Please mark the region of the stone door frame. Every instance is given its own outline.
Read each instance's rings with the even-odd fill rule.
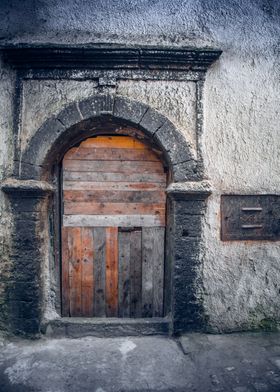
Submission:
[[[112,129],[112,134],[120,132],[145,140],[161,149],[165,160],[171,173],[171,180],[167,190],[168,199],[166,252],[169,279],[167,309],[170,316],[170,331],[175,334],[191,330],[200,330],[204,324],[203,305],[196,296],[197,286],[197,271],[200,261],[201,224],[206,205],[205,201],[210,193],[209,183],[202,180],[199,164],[194,158],[187,142],[178,129],[161,113],[142,103],[116,95],[100,94],[80,102],[76,102],[63,109],[58,115],[47,120],[31,139],[22,157],[18,173],[14,178],[8,179],[2,184],[2,189],[9,197],[14,226],[12,237],[11,257],[13,264],[14,281],[9,284],[7,291],[7,301],[9,308],[9,325],[12,332],[28,335],[37,335],[42,327],[44,309],[42,266],[49,256],[48,247],[51,242],[57,259],[59,258],[59,236],[57,228],[54,232],[54,242],[51,237],[53,232],[49,227],[55,227],[59,222],[54,223],[51,218],[57,215],[58,186],[56,169],[68,149],[86,137],[101,134],[105,123]]]
[[[191,148],[181,133],[165,116],[146,105],[108,92],[116,90],[117,81],[121,79],[192,81],[196,83],[196,126],[197,138],[201,134],[203,117],[202,93],[205,74],[210,65],[221,56],[221,50],[208,48],[122,47],[118,45],[61,46],[19,45],[1,47],[4,61],[15,70],[14,131],[14,174],[1,183],[1,187],[9,201],[13,224],[11,237],[10,260],[12,264],[11,279],[6,285],[6,297],[7,329],[11,332],[33,337],[40,333],[44,322],[45,293],[41,270],[49,261],[51,252],[59,260],[59,195],[58,188],[59,164],[65,152],[83,138],[98,134],[104,124],[111,124],[112,132],[118,132],[120,124],[130,134],[131,128],[138,130],[134,136],[146,139],[163,151],[164,158],[172,175],[167,191],[168,200],[167,213],[167,264],[170,268],[169,275],[169,309],[168,332],[176,334],[191,330],[201,330],[205,325],[203,306],[197,294],[201,286],[197,271],[201,262],[200,257],[201,227],[207,198],[211,192],[209,184],[203,177],[203,166],[200,148],[198,143],[197,157],[193,156]],[[24,152],[16,145],[20,130],[20,116],[24,80],[98,80],[98,94],[81,102],[75,102],[64,109],[56,116],[48,119],[33,136]],[[117,333],[113,325],[109,333]],[[143,332],[139,324],[135,331]],[[91,324],[86,332],[91,332],[93,328]],[[124,335],[128,330],[122,328]]]

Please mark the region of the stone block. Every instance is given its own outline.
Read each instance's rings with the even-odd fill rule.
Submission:
[[[9,300],[21,301],[30,302],[35,301],[39,301],[40,296],[40,292],[38,283],[22,282],[12,282],[9,284],[8,291],[8,296]]]
[[[201,179],[201,176],[197,169],[197,162],[194,160],[188,160],[190,161],[180,163],[173,166],[173,173],[172,171],[173,176],[173,180],[174,182],[187,181],[197,181]]]
[[[11,314],[13,315],[12,317],[16,319],[32,319],[32,318],[36,319],[38,316],[39,311],[38,307],[38,303],[34,302],[14,301],[10,301],[9,305]]]
[[[193,158],[190,153],[189,147],[184,137],[175,127],[170,121],[166,121],[156,132],[154,136],[155,141],[159,143],[167,153],[170,160],[173,165],[183,162],[192,160]]]
[[[206,204],[204,200],[180,200],[180,202],[175,202],[174,205],[174,215],[179,216],[199,215],[203,215],[206,207]]]
[[[140,126],[144,128],[147,132],[148,131],[151,136],[163,125],[166,120],[166,118],[160,114],[160,113],[153,109],[149,108],[147,112],[144,115],[140,123]]]
[[[103,114],[112,114],[113,112],[114,100],[114,96],[107,94],[109,95],[102,95],[89,98],[78,103],[79,109],[84,119],[87,119],[93,117],[99,116]]]
[[[133,123],[138,124],[142,119],[148,108],[148,106],[147,105],[118,96],[115,99],[113,115],[118,118]]]
[[[40,322],[38,318],[31,319],[13,318],[12,320],[11,318],[12,329],[15,334],[24,335],[29,335],[33,336],[39,333],[39,330]]]
[[[65,128],[69,128],[74,125],[80,122],[82,119],[80,112],[78,108],[77,103],[73,103],[65,108],[65,109],[61,111],[59,115],[57,116],[57,120],[62,123]]]

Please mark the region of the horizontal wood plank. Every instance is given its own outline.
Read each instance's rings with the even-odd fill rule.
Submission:
[[[66,153],[64,159],[69,160],[88,160],[99,161],[97,160],[106,161],[142,161],[160,161],[159,157],[151,150],[145,149],[137,149],[139,150],[131,149],[109,148],[89,148],[77,147],[73,148]]]
[[[68,190],[63,192],[64,201],[79,202],[111,202],[140,203],[160,203],[165,202],[166,196],[164,191],[105,191],[101,190],[93,191],[72,191]]]
[[[166,184],[166,174],[158,173],[144,173],[140,172],[136,173],[132,173],[128,174],[126,173],[94,172],[85,172],[77,171],[79,172],[74,172],[64,169],[63,176],[64,180],[69,181],[104,182],[122,182],[129,181],[134,182],[138,181],[139,183],[143,182],[148,183],[150,182],[155,183],[161,183]]]
[[[142,203],[103,203],[81,202],[64,202],[64,214],[67,215],[87,214],[94,215],[109,215],[124,214],[128,215],[133,214],[146,215],[144,214],[159,215],[165,215],[165,203],[152,204]]]
[[[166,188],[165,182],[161,183],[152,183],[132,182],[102,182],[80,181],[68,181],[64,180],[63,185],[63,190],[161,190]]]
[[[163,174],[164,170],[161,162],[154,162],[132,161],[120,161],[116,160],[108,161],[79,160],[69,160],[65,159],[63,162],[63,167],[69,171],[90,172],[99,172],[124,173],[128,174],[133,173],[154,173]]]
[[[152,215],[63,215],[63,225],[67,227],[67,226],[76,227],[137,227],[160,227],[165,226],[165,219],[162,218],[162,216]]]

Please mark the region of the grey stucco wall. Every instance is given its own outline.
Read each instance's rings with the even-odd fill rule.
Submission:
[[[220,194],[225,193],[279,193],[280,146],[279,127],[280,81],[279,41],[280,25],[280,4],[277,0],[265,1],[261,0],[229,1],[208,0],[166,1],[76,1],[72,0],[66,1],[7,1],[0,3],[0,38],[3,43],[92,43],[101,42],[144,45],[211,46],[224,50],[222,56],[207,73],[204,91],[204,127],[199,142],[205,166],[206,176],[212,184],[213,193],[209,200],[203,231],[203,247],[201,252],[203,291],[199,293],[202,297],[210,328],[221,331],[254,328],[280,319],[280,254],[279,243],[263,242],[242,242],[224,243],[220,241]],[[63,105],[91,94],[95,86],[86,82],[80,87],[73,82],[67,84],[67,93],[62,83],[46,82],[32,86],[34,94],[27,94],[23,103],[22,132],[32,132],[31,122],[34,130],[47,113],[54,113]],[[176,107],[175,120],[190,143],[195,140],[190,119],[193,114],[190,86],[166,87],[163,101],[155,99],[146,84],[138,82],[137,88],[126,82],[119,86],[119,93],[142,100],[167,112],[170,102]],[[12,110],[14,86],[14,73],[2,65],[1,69],[0,110],[0,178],[9,176],[13,163],[13,117]],[[8,275],[9,265],[6,257],[8,244],[9,218],[6,212],[6,202],[1,195],[1,235],[3,246],[1,268],[4,272],[4,280]],[[43,99],[39,102],[34,98],[41,95]],[[172,119],[172,109],[167,115]]]

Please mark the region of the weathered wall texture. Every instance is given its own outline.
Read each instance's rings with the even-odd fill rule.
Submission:
[[[13,98],[15,89],[14,86],[15,78],[4,65],[1,58],[0,67],[0,147],[0,181],[11,173],[13,162]],[[6,282],[10,279],[10,275],[12,266],[9,260],[9,251],[11,223],[10,215],[8,211],[8,203],[2,192],[0,192],[0,256],[0,315],[0,328],[5,330],[6,326],[3,320],[5,320],[7,309],[7,305],[5,302],[5,294]]]
[[[61,0],[23,1],[3,0],[0,6],[0,38],[3,43],[98,43],[142,44],[204,47],[210,46],[222,49],[223,54],[207,73],[204,91],[204,127],[202,136],[198,139],[205,166],[205,175],[212,184],[213,193],[209,200],[203,231],[203,248],[201,253],[203,290],[197,293],[202,296],[204,310],[209,319],[209,329],[221,331],[255,328],[274,324],[280,320],[280,252],[279,243],[263,242],[238,242],[226,243],[220,241],[220,194],[225,193],[279,193],[280,148],[279,125],[280,89],[280,43],[280,3],[276,0],[221,1],[217,0],[153,1],[148,0],[96,1]],[[194,128],[194,89],[192,83],[169,82],[120,82],[118,93],[143,101],[165,113],[182,131],[190,143],[197,144]],[[25,82],[21,133],[23,149],[28,138],[44,120],[72,101],[81,99],[92,94],[96,86],[94,82],[61,82],[47,81],[39,82]],[[13,163],[13,118],[12,111],[14,84],[14,73],[1,66],[0,109],[0,178],[8,176]],[[1,268],[4,282],[9,270],[7,255],[9,227],[4,198],[1,194],[0,204],[1,224]]]

